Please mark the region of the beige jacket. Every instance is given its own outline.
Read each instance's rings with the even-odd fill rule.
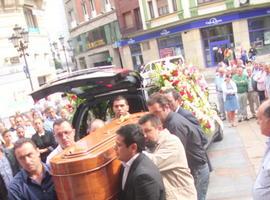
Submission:
[[[154,151],[155,152],[146,152],[146,155],[156,164],[159,169],[162,176],[165,188],[166,194],[166,200],[197,200],[197,195],[195,187],[193,178],[188,167],[185,151],[183,146],[179,138],[174,135],[170,134],[170,133],[167,129],[160,132],[160,136],[159,138],[158,145]]]

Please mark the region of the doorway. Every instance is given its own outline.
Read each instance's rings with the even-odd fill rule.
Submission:
[[[234,47],[234,41],[232,23],[227,23],[229,24],[225,24],[203,28],[201,30],[201,35],[203,42],[204,50],[206,65],[208,67],[214,67],[216,66],[218,62],[217,57],[217,52],[218,48]]]
[[[219,55],[218,56],[218,51],[221,47],[222,53],[223,55],[224,50],[229,47],[231,46],[231,44],[229,40],[221,40],[223,41],[210,42],[209,46],[210,48],[210,54],[211,62],[211,66],[215,66],[221,61]]]

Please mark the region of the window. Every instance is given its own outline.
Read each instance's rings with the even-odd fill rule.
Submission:
[[[34,28],[35,29],[39,28],[38,27],[37,20],[35,16],[33,14],[32,9],[24,7],[24,14],[26,21],[27,25],[30,30]]]
[[[250,41],[251,45],[254,45],[256,48],[258,52],[258,55],[261,55],[270,53],[270,25],[269,20],[270,22],[270,16],[266,16],[268,17],[262,17],[248,20],[249,33]]]
[[[85,59],[85,57],[81,57],[80,59],[79,57],[79,62],[81,70],[82,69],[86,69],[87,67]]]
[[[154,13],[152,1],[149,1],[148,4],[150,13],[150,17],[153,18],[154,18]]]
[[[102,27],[100,27],[89,32],[88,31],[88,35],[89,49],[94,48],[105,45],[106,43],[106,37],[104,27],[103,25]]]
[[[140,44],[133,44],[129,46],[130,48],[132,59],[133,65],[135,70],[138,70],[139,68],[143,63],[143,59],[141,51],[141,47]]]
[[[138,29],[142,28],[142,21],[140,11],[140,9],[138,8],[134,10],[135,19],[136,23],[136,26]]]
[[[87,8],[86,7],[86,3],[84,2],[82,2],[82,9],[84,16],[88,16]]]
[[[38,77],[38,81],[40,87],[41,86],[45,84],[46,84],[46,76],[42,76]]]
[[[77,23],[76,25],[76,22],[73,9],[72,9],[68,11],[68,16],[69,20],[68,20],[70,23],[70,27],[72,28],[76,27]]]
[[[93,12],[95,10],[94,1],[95,0],[90,0],[90,7]]]
[[[128,12],[123,14],[125,26],[126,29],[132,28],[134,25],[133,24],[133,20],[131,12]]]
[[[173,2],[172,1],[173,5],[173,11],[177,11],[177,5],[176,0],[172,0]]]
[[[198,0],[198,2],[197,0],[198,4],[207,3],[207,2],[211,2],[220,1],[218,0]]]
[[[158,12],[160,16],[168,14],[169,12],[167,0],[157,0],[157,2]]]
[[[158,38],[157,42],[158,42],[159,53],[161,58],[169,56],[173,56],[180,55],[184,56],[183,46],[182,39],[181,35],[177,34],[173,35],[171,35],[164,37]]]

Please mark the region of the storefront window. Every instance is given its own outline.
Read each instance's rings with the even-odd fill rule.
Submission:
[[[232,25],[230,24],[226,24],[224,25],[214,26],[201,29],[201,34],[203,41],[206,64],[208,67],[215,66],[217,65],[219,61],[217,58],[217,51],[220,47],[223,52],[225,48],[233,48],[234,44],[233,33]]]
[[[86,51],[90,49],[96,48],[107,44],[111,44],[115,42],[116,41],[120,40],[121,36],[121,35],[118,22],[114,22],[110,23],[85,33],[80,34],[79,36],[75,37],[74,42],[75,55],[77,55]]]
[[[135,44],[133,44],[129,46],[130,48],[132,58],[133,66],[135,70],[138,70],[139,68],[143,63],[143,59],[141,51],[141,47],[139,43]]]
[[[177,35],[173,35],[164,37],[158,39],[158,43],[160,58],[166,57],[169,56],[175,56],[180,55],[184,56],[183,46],[182,39],[180,34],[175,34]]]
[[[270,16],[266,16],[268,17],[264,17],[252,19],[248,20],[249,33],[250,39],[250,44],[255,46],[258,52],[258,55],[262,55],[265,54],[270,53]]]

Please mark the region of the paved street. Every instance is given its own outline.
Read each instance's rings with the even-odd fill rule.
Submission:
[[[207,200],[252,200],[251,193],[253,183],[260,164],[261,159],[265,148],[265,140],[266,138],[260,135],[259,128],[255,119],[249,120],[251,121],[239,123],[236,128],[229,128],[228,124],[225,121],[224,132],[224,137],[223,141],[215,143],[209,148],[209,156],[213,166],[214,170],[211,174]]]

